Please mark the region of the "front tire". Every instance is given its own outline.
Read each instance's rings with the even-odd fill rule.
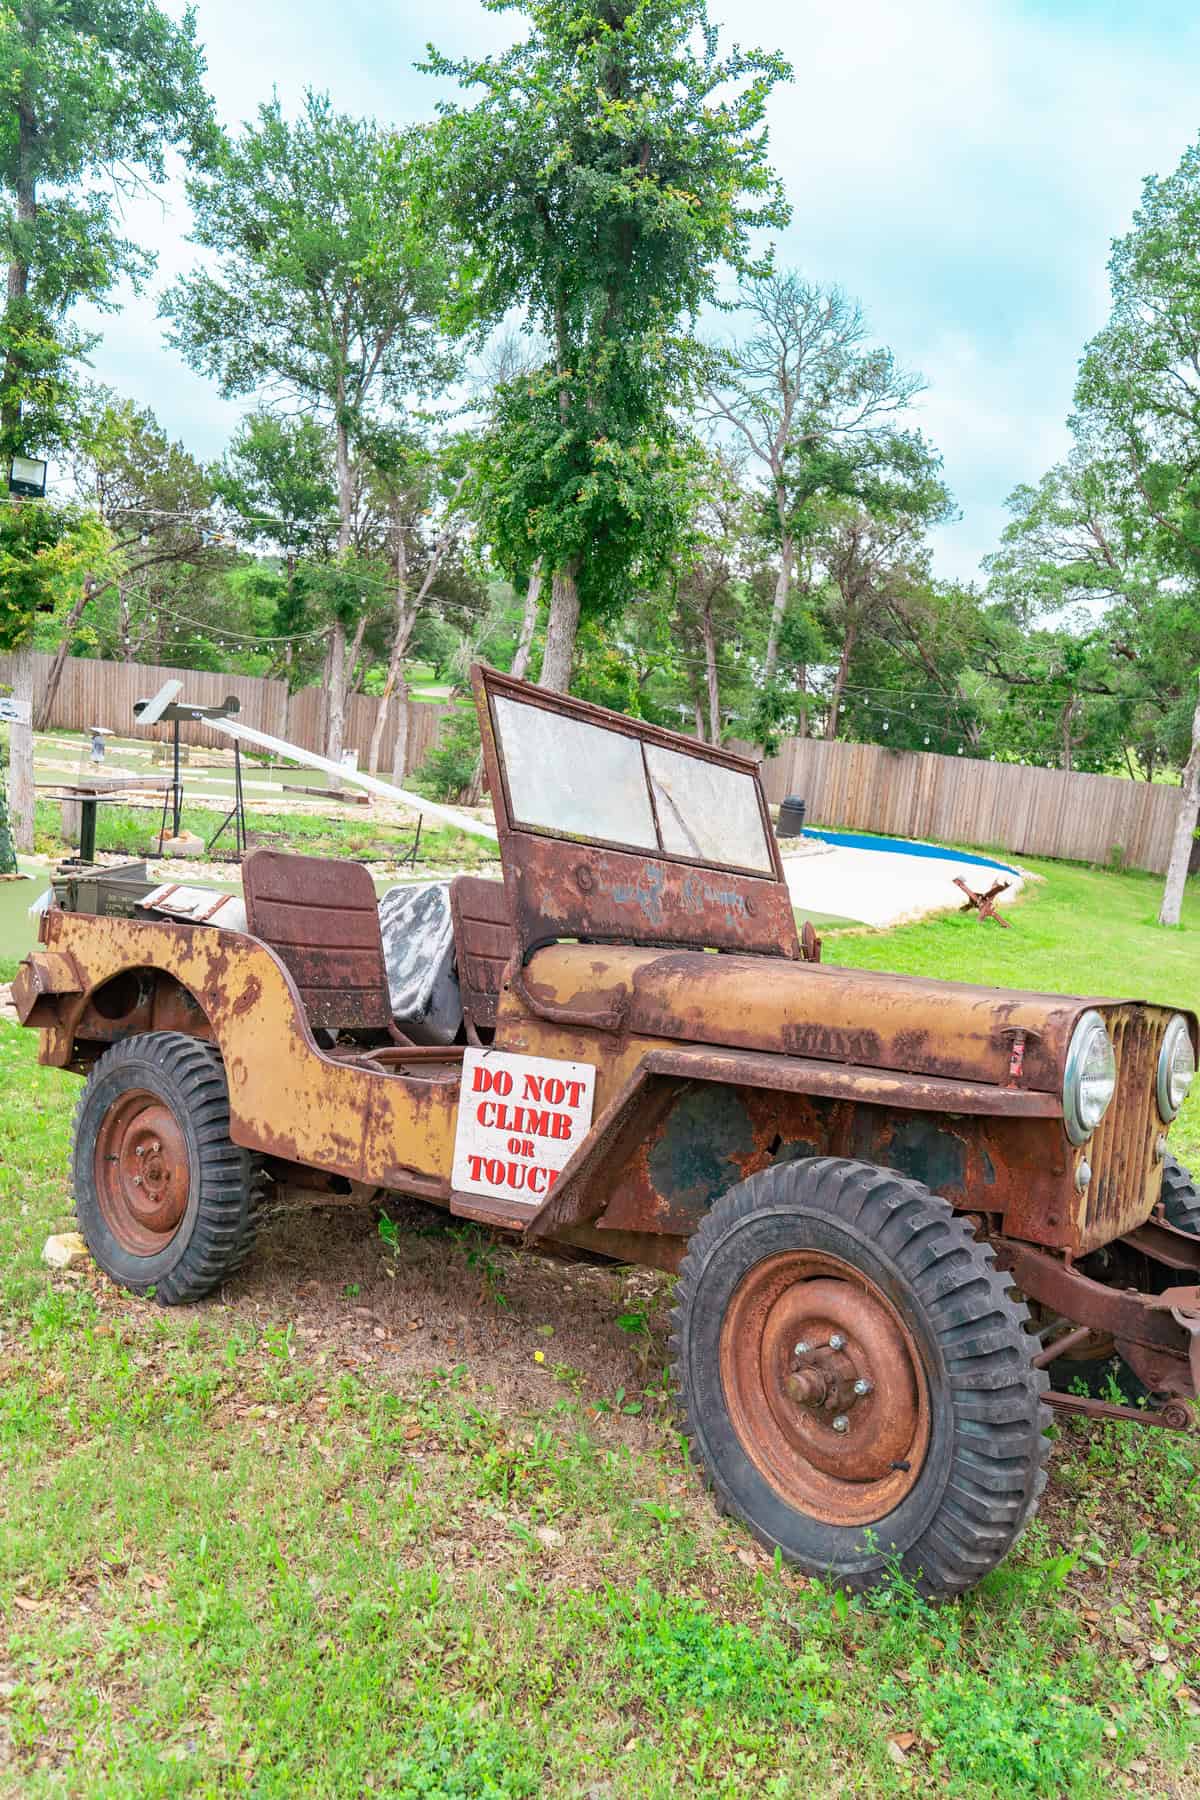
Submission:
[[[766,1169],[721,1198],[692,1238],[680,1271],[672,1340],[685,1434],[722,1508],[742,1519],[761,1542],[813,1574],[856,1590],[873,1586],[896,1566],[927,1595],[950,1595],[971,1587],[1006,1555],[1036,1505],[1045,1481],[1045,1374],[1035,1368],[1025,1305],[1011,1299],[991,1254],[946,1203],[917,1182],[869,1164],[821,1157]]]
[[[240,1266],[253,1246],[260,1188],[249,1153],[231,1143],[228,1093],[223,1065],[216,1047],[178,1032],[134,1036],[109,1048],[92,1068],[75,1114],[73,1153],[73,1178],[78,1224],[96,1262],[116,1284],[171,1306],[203,1297]]]
[[[1165,1218],[1170,1225],[1192,1235],[1200,1236],[1200,1192],[1191,1174],[1174,1156],[1169,1155],[1164,1159],[1162,1189],[1162,1200]]]

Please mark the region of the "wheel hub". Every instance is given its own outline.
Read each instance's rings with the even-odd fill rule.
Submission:
[[[147,1256],[159,1253],[170,1242],[186,1213],[190,1186],[189,1157],[183,1131],[169,1107],[155,1095],[143,1090],[132,1090],[117,1098],[101,1125],[96,1144],[95,1175],[101,1215],[116,1241],[131,1254]]]
[[[891,1512],[917,1480],[929,1441],[929,1408],[923,1371],[913,1338],[890,1301],[861,1271],[823,1252],[794,1252],[768,1258],[746,1274],[729,1304],[721,1339],[721,1374],[734,1427],[747,1455],[789,1504],[836,1525],[868,1523]]]

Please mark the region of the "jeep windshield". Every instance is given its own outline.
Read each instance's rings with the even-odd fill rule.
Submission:
[[[773,849],[755,775],[705,754],[641,737],[633,720],[625,730],[496,693],[491,705],[513,827],[765,876],[775,873]]]

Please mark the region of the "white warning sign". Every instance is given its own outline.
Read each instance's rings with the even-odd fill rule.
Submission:
[[[499,1197],[536,1206],[543,1200],[590,1129],[594,1104],[595,1066],[477,1048],[465,1051],[452,1178],[455,1191]]]

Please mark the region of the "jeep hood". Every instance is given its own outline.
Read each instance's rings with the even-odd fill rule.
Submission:
[[[758,956],[646,950],[564,943],[537,951],[524,975],[527,991],[535,1006],[570,1009],[579,1019],[590,1013],[634,1035],[794,1055],[842,1064],[1000,1084],[1010,1080],[1015,1042],[1021,1042],[1019,1086],[1037,1091],[1060,1092],[1069,1040],[1084,1010],[1131,1003],[1024,992]]]

